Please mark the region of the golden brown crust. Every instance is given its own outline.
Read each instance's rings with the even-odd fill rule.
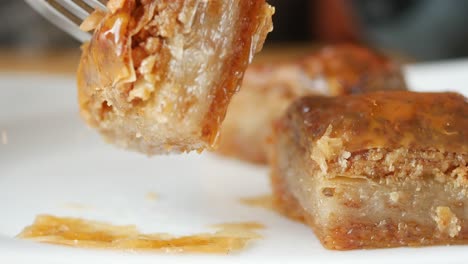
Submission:
[[[383,148],[392,149],[403,148],[415,150],[434,150],[462,154],[468,154],[468,104],[466,99],[461,95],[453,93],[422,93],[402,91],[394,91],[392,92],[378,92],[359,95],[343,96],[331,98],[323,97],[304,97],[295,102],[289,109],[285,120],[304,146],[311,146],[324,140],[329,145],[337,140],[337,151],[353,152],[375,148]]]
[[[292,101],[301,96],[308,95],[318,95],[331,96],[360,93],[378,90],[406,90],[406,84],[398,64],[381,55],[364,48],[352,45],[338,45],[326,47],[317,52],[299,60],[275,64],[266,63],[251,66],[246,72],[241,91],[233,97],[221,133],[219,153],[258,163],[267,163],[267,149],[269,130],[272,121],[278,118]]]
[[[92,126],[97,128],[107,140],[121,146],[151,154],[173,151],[200,150],[213,147],[231,97],[237,90],[243,74],[253,55],[261,49],[266,35],[272,28],[271,19],[274,9],[266,4],[264,0],[211,1],[189,0],[168,1],[164,0],[145,1],[139,0],[118,0],[107,3],[110,11],[99,24],[90,43],[84,46],[78,74],[79,99],[82,116]],[[97,22],[89,21],[88,26]]]

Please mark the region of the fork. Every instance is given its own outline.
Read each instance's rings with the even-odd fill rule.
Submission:
[[[82,31],[79,27],[82,22],[86,18],[96,9],[106,10],[106,6],[107,0],[25,0],[29,5],[51,22],[66,32],[73,37],[81,42],[89,41],[91,33]]]

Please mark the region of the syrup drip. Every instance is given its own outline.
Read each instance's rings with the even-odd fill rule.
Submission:
[[[83,248],[116,249],[123,250],[144,250],[172,252],[209,253],[227,253],[240,250],[246,247],[247,243],[252,240],[262,238],[255,230],[265,228],[262,224],[254,222],[228,223],[213,226],[217,231],[213,233],[206,233],[177,237],[166,234],[143,234],[139,232],[135,226],[117,226],[106,223],[76,218],[59,217],[48,215],[41,215],[37,217],[32,225],[25,228],[18,236],[18,238],[34,240],[39,242]]]

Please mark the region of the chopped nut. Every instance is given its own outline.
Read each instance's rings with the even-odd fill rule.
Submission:
[[[398,203],[398,202],[400,198],[399,192],[392,192],[388,195],[390,196],[390,200],[394,203]]]
[[[331,138],[330,135],[333,129],[330,124],[324,134],[316,143],[312,153],[311,158],[318,163],[323,173],[326,173],[328,169],[327,161],[337,156],[341,151],[343,144],[342,140],[338,138]]]
[[[322,190],[322,194],[327,197],[333,197],[335,192],[335,188],[325,187],[327,188],[323,188]]]
[[[444,206],[440,206],[435,209],[435,213],[436,213],[433,217],[433,218],[437,224],[438,229],[442,234],[446,234],[453,238],[459,234],[461,230],[461,226],[460,225],[459,220],[449,207]]]

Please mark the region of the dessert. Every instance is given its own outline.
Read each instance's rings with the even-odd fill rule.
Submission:
[[[246,72],[241,90],[232,99],[221,131],[219,153],[257,163],[267,163],[268,137],[272,121],[280,117],[291,102],[301,96],[308,95],[320,95],[331,96],[360,93],[378,90],[402,90],[406,89],[405,81],[398,65],[394,62],[365,48],[352,45],[338,45],[325,47],[316,53],[297,61],[272,64],[265,63],[251,66]]]
[[[401,91],[393,91],[334,97],[305,97],[298,100],[288,109],[286,114],[275,124],[271,159],[273,187],[275,202],[282,212],[311,226],[325,248],[343,250],[361,248],[374,248],[408,246],[420,246],[440,244],[468,244],[468,106],[466,98],[454,93],[421,93]]]
[[[213,147],[232,95],[237,91],[247,66],[261,48],[268,32],[272,30],[271,17],[275,10],[263,0],[210,1],[188,0],[171,1],[167,0],[110,0],[107,5],[109,12],[105,14],[97,12],[83,23],[83,29],[95,31],[92,40],[83,46],[83,52],[78,71],[78,90],[81,115],[89,125],[97,129],[107,141],[122,147],[150,154],[199,150]]]

